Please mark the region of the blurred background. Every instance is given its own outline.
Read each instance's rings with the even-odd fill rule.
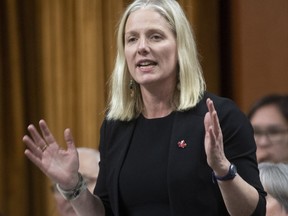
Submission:
[[[5,216],[48,216],[57,215],[51,193],[50,182],[24,155],[25,145],[21,141],[29,123],[37,124],[40,119],[46,119],[57,140],[64,148],[63,132],[66,127],[71,128],[78,146],[98,147],[99,133],[107,98],[107,82],[113,68],[115,53],[115,39],[117,23],[122,12],[130,0],[0,0],[0,195],[0,212]],[[210,1],[196,0],[179,0],[185,11],[195,32],[201,62],[209,91],[233,99],[243,112],[247,112],[252,102],[260,97],[269,93],[288,93],[288,0],[214,0]]]

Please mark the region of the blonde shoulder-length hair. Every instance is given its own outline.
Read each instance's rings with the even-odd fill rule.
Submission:
[[[133,89],[134,93],[131,97],[131,90],[129,87],[131,76],[128,69],[124,53],[124,38],[126,21],[131,13],[141,8],[149,8],[154,10],[161,14],[166,19],[175,35],[176,35],[178,57],[179,73],[178,75],[179,79],[174,96],[174,102],[175,110],[182,111],[192,108],[197,104],[203,95],[206,87],[201,67],[198,59],[198,55],[195,41],[191,27],[182,9],[176,0],[136,0],[128,6],[123,15],[118,26],[117,43],[117,53],[115,65],[110,82],[110,90],[109,101],[107,111],[107,119],[114,120],[129,121],[139,116],[143,109],[143,103],[139,85],[135,83]]]

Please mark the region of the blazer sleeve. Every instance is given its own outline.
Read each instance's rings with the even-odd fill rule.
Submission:
[[[256,156],[256,146],[254,138],[254,134],[252,126],[249,120],[244,113],[241,112],[234,102],[228,99],[219,100],[219,104],[216,98],[216,104],[214,103],[218,114],[223,135],[224,148],[225,154],[228,160],[233,163],[237,166],[238,174],[247,182],[254,187],[258,191],[259,197],[259,201],[256,209],[253,215],[265,215],[266,207],[266,198],[265,200],[266,193],[264,190],[260,180],[258,166]]]
[[[106,148],[105,142],[107,135],[106,133],[107,129],[107,120],[104,120],[101,127],[100,132],[100,141],[99,145],[100,157],[99,167],[100,167],[96,185],[94,190],[94,194],[98,196],[99,196],[103,203],[105,208],[105,215],[108,216],[112,216],[115,214],[113,214],[109,198],[109,194],[107,189],[106,171],[107,173],[106,166],[106,161],[107,163],[106,156],[106,151],[105,146]]]

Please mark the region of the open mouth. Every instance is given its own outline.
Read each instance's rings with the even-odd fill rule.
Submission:
[[[157,65],[157,63],[153,61],[149,60],[144,60],[146,61],[139,61],[141,62],[137,63],[137,67],[143,68],[146,67],[151,67]]]

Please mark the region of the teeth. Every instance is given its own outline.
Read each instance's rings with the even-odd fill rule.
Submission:
[[[137,65],[141,66],[147,66],[155,64],[156,63],[149,61],[145,61],[147,62],[142,62]]]
[[[139,65],[142,66],[146,66],[150,64],[150,62],[143,62]]]

